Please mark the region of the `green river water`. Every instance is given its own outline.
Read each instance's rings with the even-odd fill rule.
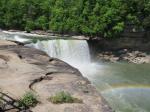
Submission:
[[[92,81],[92,82],[101,93],[107,101],[112,108],[117,112],[150,112],[150,64],[144,64],[138,65],[134,64],[122,63],[117,63],[113,64],[108,63],[106,64],[99,64],[101,65],[97,68],[99,69],[96,74],[87,76],[90,81]]]

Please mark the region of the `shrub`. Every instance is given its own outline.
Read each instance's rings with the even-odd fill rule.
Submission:
[[[72,97],[70,94],[70,93],[62,91],[62,92],[55,93],[57,94],[55,96],[51,96],[49,99],[52,103],[56,104],[69,103],[82,103],[82,100],[81,100],[77,98]]]
[[[28,19],[26,23],[25,30],[25,32],[26,30],[28,34],[29,33],[33,30],[34,30],[35,26],[35,24],[33,20]]]
[[[48,26],[47,18],[44,16],[40,16],[36,21],[36,27],[43,30],[46,30]]]
[[[25,93],[23,97],[18,101],[20,102],[18,102],[20,107],[25,107],[25,106],[29,107],[33,107],[36,106],[37,102],[38,103],[37,97],[31,92],[26,92],[28,93]]]

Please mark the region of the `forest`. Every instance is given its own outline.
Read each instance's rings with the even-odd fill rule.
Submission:
[[[29,32],[33,30],[43,30],[47,31],[48,30],[59,33],[64,34],[80,34],[93,37],[96,36],[107,37],[107,38],[111,37],[116,37],[123,32],[126,26],[130,25],[134,26],[134,29],[142,31],[148,31],[150,28],[150,0],[0,0],[0,29],[12,29],[25,30]]]

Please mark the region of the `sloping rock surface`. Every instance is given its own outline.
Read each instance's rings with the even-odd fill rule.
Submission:
[[[112,112],[111,110],[105,101],[101,96],[85,77],[84,78],[78,70],[72,67],[66,63],[58,59],[52,58],[51,58],[45,53],[41,51],[37,50],[33,48],[29,48],[24,46],[18,45],[12,42],[4,41],[0,40],[0,88],[3,92],[12,97],[15,99],[18,99],[23,96],[24,93],[28,91],[34,91],[36,95],[37,95],[40,102],[36,107],[30,109],[34,112]],[[66,91],[70,93],[71,95],[75,97],[83,100],[83,103],[79,104],[78,103],[68,104],[53,104],[47,100],[50,96],[61,91]],[[14,111],[9,111],[12,112]]]

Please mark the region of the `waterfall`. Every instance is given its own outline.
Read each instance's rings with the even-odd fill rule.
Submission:
[[[51,57],[57,58],[62,60],[73,66],[81,71],[84,76],[85,73],[87,77],[88,74],[92,75],[96,73],[99,68],[98,69],[98,64],[94,63],[91,62],[89,48],[88,44],[86,40],[68,40],[60,39],[57,39],[53,40],[37,41],[36,43],[32,43],[25,46],[33,47],[41,50],[45,52]],[[40,35],[34,34],[29,34],[22,32],[16,32],[0,31],[0,39],[9,40],[13,40],[21,42],[32,42],[32,39],[28,39],[30,38],[28,37],[32,37],[37,36],[34,38],[39,37],[40,37],[44,38]],[[26,38],[27,36],[28,38]]]
[[[38,49],[45,51],[49,56],[61,59],[62,60],[67,62],[72,65],[76,65],[80,63],[90,63],[90,57],[89,48],[87,42],[84,40],[66,40],[58,39],[56,40],[43,41],[39,41],[35,44],[32,44],[32,46]]]
[[[88,44],[86,40],[71,40],[55,39],[57,40],[40,41],[38,41],[38,42],[34,44],[34,43],[28,45],[28,46],[36,48],[46,52],[50,57],[54,57],[62,60],[79,69],[83,74],[88,71],[88,73],[92,70],[94,69],[90,69],[94,67],[91,67],[92,63],[91,62],[89,48]],[[93,74],[93,71],[92,72]]]
[[[24,42],[28,42],[31,40],[23,37],[27,36],[29,37],[31,35],[22,35],[24,34],[17,32],[19,33],[14,32],[2,31],[0,31],[0,39],[7,40],[11,40],[15,41],[13,40],[24,43]]]

